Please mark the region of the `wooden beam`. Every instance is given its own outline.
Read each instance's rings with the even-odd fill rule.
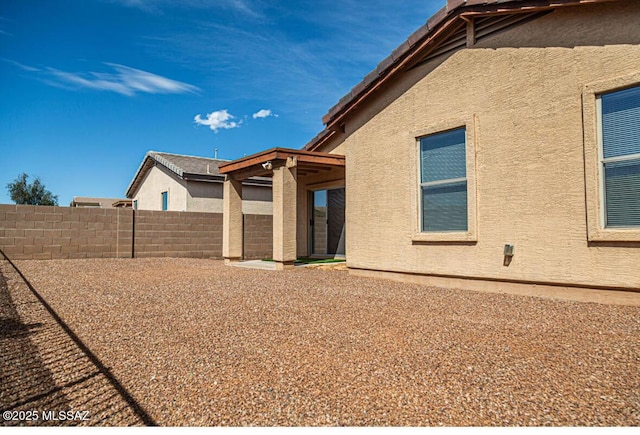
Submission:
[[[316,164],[320,167],[329,165],[330,166],[334,166],[345,167],[345,160],[344,156],[327,154],[321,155],[319,154],[315,156],[305,155],[301,155],[297,156],[298,164]]]
[[[445,25],[440,34],[434,36],[429,45],[425,45],[424,47],[412,54],[413,60],[409,61],[406,66],[407,70],[414,68],[424,62],[427,58],[466,46],[466,20],[462,20]]]
[[[476,42],[475,21],[473,18],[470,18],[465,21],[467,21],[466,28],[466,45],[468,48],[474,46]]]
[[[301,167],[299,168],[298,169],[298,174],[306,175],[307,174],[315,174],[319,173],[319,170],[313,169],[309,169],[305,167]]]
[[[230,173],[227,173],[227,177],[228,176],[235,180],[241,181],[253,177],[257,176],[264,177],[269,177],[273,176],[272,171],[264,169],[261,165],[254,165],[254,166],[246,168],[239,169]]]
[[[274,148],[269,150],[230,162],[219,166],[219,170],[220,174],[227,174],[238,171],[258,165],[260,166],[264,163],[271,162],[274,166],[278,164],[285,164],[289,160],[292,165],[295,159],[295,164],[310,163],[322,166],[326,165],[330,166],[345,167],[345,157],[341,155],[300,150],[278,148]]]
[[[323,165],[325,166],[306,164],[306,163],[300,166],[305,170],[310,169],[318,171],[328,171],[332,170],[334,166],[329,166]]]
[[[223,164],[219,166],[219,173],[226,174],[237,170],[246,168],[266,162],[276,158],[276,152],[273,150],[268,150],[268,152],[256,154],[247,158],[240,159],[227,163]]]

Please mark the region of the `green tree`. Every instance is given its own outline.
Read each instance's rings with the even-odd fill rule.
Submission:
[[[16,204],[31,205],[58,205],[58,196],[45,189],[45,187],[38,176],[32,183],[28,183],[27,180],[29,176],[25,173],[21,173],[12,183],[8,183],[7,186],[12,202],[13,200]]]

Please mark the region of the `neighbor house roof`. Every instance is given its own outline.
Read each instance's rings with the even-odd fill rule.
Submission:
[[[167,169],[183,180],[191,181],[214,182],[224,182],[224,175],[220,174],[218,166],[229,161],[227,160],[168,153],[149,151],[145,156],[134,177],[127,189],[126,196],[130,198],[139,187],[147,173],[153,167],[159,165]],[[271,181],[269,178],[257,177],[252,177],[246,181],[246,184],[263,185],[271,185]]]
[[[84,197],[74,196],[72,202],[70,203],[70,207],[86,207],[107,208],[124,207],[131,206],[131,201],[126,199],[116,198],[88,197]]]
[[[519,23],[529,20],[560,7],[620,1],[621,0],[447,0],[446,5],[432,16],[427,22],[412,34],[359,83],[355,86],[332,107],[322,119],[327,128],[303,147],[311,151],[316,150],[339,129],[346,115],[359,106],[375,91],[402,72],[412,68],[434,57],[466,46],[468,42],[467,26],[473,26],[474,41]]]

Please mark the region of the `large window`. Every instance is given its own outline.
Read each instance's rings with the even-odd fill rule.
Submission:
[[[600,119],[601,127],[600,171],[602,184],[603,212],[604,228],[640,227],[640,85],[629,89],[603,94],[599,98]]]
[[[466,156],[466,128],[460,128],[427,136],[420,138],[420,171],[421,193],[421,232],[466,232],[468,228]]]

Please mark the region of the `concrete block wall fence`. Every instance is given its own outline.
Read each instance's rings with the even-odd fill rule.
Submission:
[[[9,258],[17,260],[41,259],[167,257],[222,258],[222,213],[176,212],[119,209],[79,208],[19,205],[0,205],[0,247]],[[261,258],[272,255],[271,216],[245,215],[245,244],[248,248],[245,258]]]
[[[135,257],[179,257],[202,258],[222,258],[222,214],[214,213],[155,211],[139,210],[135,212],[134,235],[134,243]]]
[[[243,227],[244,232],[243,245],[244,258],[249,259],[263,259],[272,257],[273,233],[273,219],[272,215],[251,215],[245,214],[243,217],[244,226]]]

